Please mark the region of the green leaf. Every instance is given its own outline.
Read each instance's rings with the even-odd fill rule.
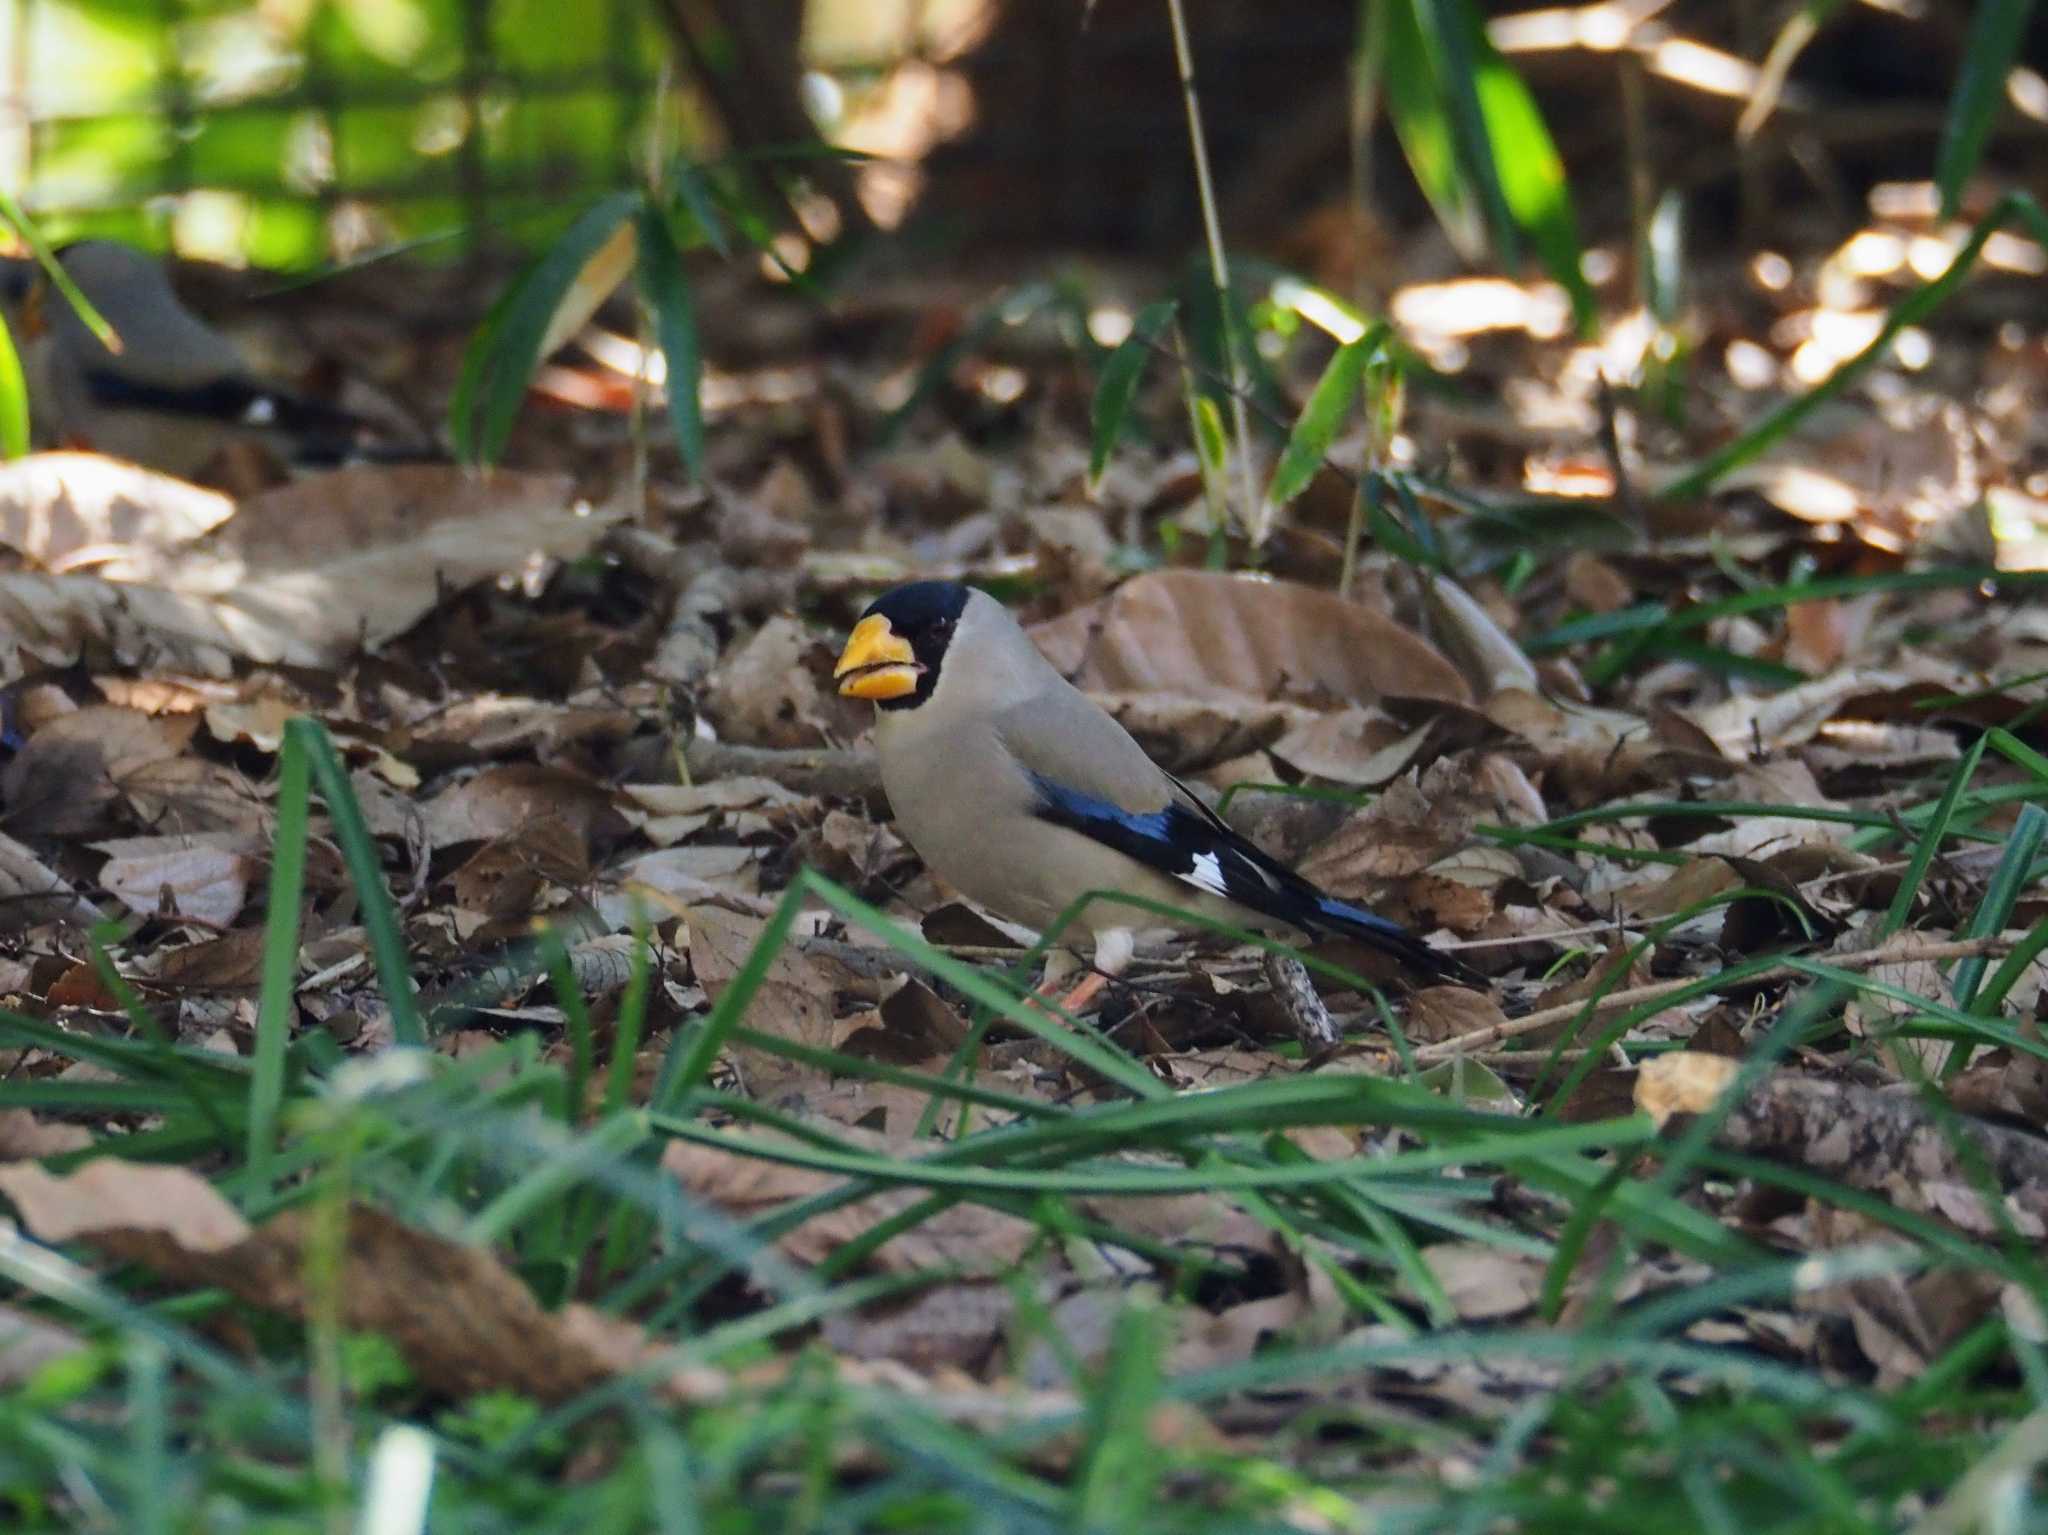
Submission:
[[[18,352],[5,321],[0,319],[0,457],[15,458],[28,453],[30,444],[30,421],[27,385]]]
[[[1941,192],[1942,217],[1956,216],[1964,184],[1978,163],[1993,120],[1999,110],[2034,0],[1979,0],[1972,18],[1961,73],[1948,109],[1934,177]]]
[[[1418,17],[1416,0],[1373,0],[1367,19],[1367,31],[1383,40],[1381,46],[1367,51],[1380,61],[1380,77],[1395,135],[1420,188],[1453,246],[1469,260],[1482,251],[1485,225],[1478,210],[1477,192],[1467,179],[1454,126],[1448,112],[1441,67]]]
[[[687,276],[661,209],[648,204],[639,213],[639,262],[643,293],[654,312],[657,334],[666,362],[666,391],[671,422],[684,463],[694,479],[703,480],[706,466],[705,430],[701,412],[702,355],[697,335]]]
[[[682,157],[678,157],[671,163],[669,183],[681,208],[689,217],[706,240],[719,255],[729,258],[733,252],[724,219],[720,216],[713,191],[700,168]]]
[[[644,202],[640,192],[621,192],[609,196],[589,209],[519,279],[472,339],[451,413],[451,431],[459,456],[474,462],[491,462],[500,455],[520,408],[554,316],[587,265],[619,228]]]
[[[1293,428],[1268,486],[1268,504],[1280,508],[1300,494],[1322,466],[1332,443],[1357,398],[1366,367],[1378,345],[1378,337],[1371,334],[1337,349],[1320,377]]]
[[[1167,298],[1145,307],[1135,319],[1130,334],[1113,350],[1103,368],[1092,406],[1092,444],[1088,479],[1091,490],[1096,486],[1119,440],[1153,345],[1178,310],[1178,302]]]
[[[1461,0],[1456,5],[1468,28],[1475,65],[1474,84],[1487,138],[1481,150],[1491,162],[1491,174],[1517,227],[1528,236],[1545,270],[1569,294],[1580,333],[1590,333],[1596,318],[1593,295],[1581,269],[1581,247],[1563,163],[1540,112],[1525,83],[1492,46],[1477,15]],[[1503,257],[1511,256],[1511,247],[1503,246]]]
[[[1367,18],[1368,33],[1380,29],[1365,54],[1381,61],[1381,78],[1397,137],[1420,186],[1454,244],[1468,259],[1478,256],[1482,231],[1491,235],[1498,262],[1509,271],[1520,265],[1520,237],[1526,235],[1548,274],[1568,291],[1580,330],[1590,330],[1595,314],[1592,293],[1580,269],[1581,245],[1562,160],[1528,87],[1487,39],[1483,18],[1469,0],[1377,0]]]
[[[1399,477],[1375,472],[1367,476],[1360,489],[1367,509],[1367,529],[1381,549],[1409,565],[1442,571],[1445,567],[1443,552],[1426,513],[1419,507],[1409,486]],[[1391,487],[1400,506],[1399,514],[1389,508],[1385,492]]]
[[[1219,482],[1228,465],[1228,446],[1221,411],[1213,398],[1199,395],[1192,397],[1190,405],[1198,461],[1205,477],[1215,477]]]
[[[1108,1357],[1088,1403],[1081,1440],[1087,1447],[1074,1490],[1073,1529],[1134,1530],[1146,1527],[1156,1503],[1158,1477],[1166,1466],[1154,1445],[1150,1426],[1160,1396],[1166,1333],[1165,1320],[1155,1304],[1127,1302],[1117,1314],[1112,1330]]]

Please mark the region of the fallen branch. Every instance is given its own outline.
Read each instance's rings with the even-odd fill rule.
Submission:
[[[1429,1063],[1492,1047],[1500,1042],[1577,1020],[1586,1020],[1654,1002],[1699,986],[1699,977],[1623,989],[1599,998],[1561,1004],[1429,1045],[1414,1052],[1418,1062]],[[1858,972],[1894,963],[1923,962],[1935,963],[1974,957],[1991,957],[2011,951],[2012,941],[1997,936],[1931,944],[1912,939],[1854,953],[1829,956],[1824,961],[1835,969]],[[1809,975],[1797,965],[1783,964],[1741,978],[1731,984],[1750,987]]]
[[[2009,1225],[2030,1240],[2048,1234],[2048,1139],[1932,1107],[1910,1086],[1876,1089],[1778,1070],[1759,1079],[1728,1110],[1712,1136],[1716,1145],[1809,1167],[1850,1187],[1881,1194],[1900,1209],[1936,1216],[1973,1235],[1995,1238]],[[1635,1091],[1636,1105],[1663,1126],[1675,1117],[1702,1115],[1717,1106],[1740,1072],[1740,1061],[1694,1052],[1678,1052],[1642,1064]],[[2002,1197],[2003,1215],[1983,1198],[1994,1189]]]
[[[783,749],[754,747],[714,741],[690,740],[683,754],[692,780],[700,783],[733,776],[764,777],[791,791],[831,798],[878,798],[881,792],[878,760],[871,750],[837,749]]]

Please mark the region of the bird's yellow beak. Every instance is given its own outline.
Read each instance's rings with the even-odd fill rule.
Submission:
[[[852,631],[834,669],[840,695],[881,702],[915,693],[923,667],[916,663],[910,643],[894,633],[887,618],[877,613],[861,620]]]

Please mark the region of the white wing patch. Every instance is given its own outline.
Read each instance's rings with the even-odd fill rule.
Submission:
[[[1194,855],[1188,872],[1181,877],[1187,882],[1217,895],[1228,894],[1219,856],[1214,852],[1202,852]]]

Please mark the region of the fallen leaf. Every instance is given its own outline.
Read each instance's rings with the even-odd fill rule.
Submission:
[[[183,836],[132,838],[97,846],[111,855],[100,871],[100,884],[132,911],[144,916],[157,914],[187,917],[224,929],[240,914],[260,865],[232,833],[227,838]]]
[[[837,1031],[831,986],[822,968],[791,941],[782,943],[740,1021],[755,1030],[817,1048],[831,1048]],[[694,977],[714,1003],[723,996],[758,942],[765,925],[760,919],[706,905],[691,907],[689,922],[689,951]],[[773,1053],[735,1046],[733,1050],[757,1095],[767,1095],[815,1073]]]
[[[1479,1242],[1447,1242],[1424,1247],[1420,1254],[1451,1302],[1459,1318],[1465,1321],[1496,1321],[1530,1311],[1541,1294],[1546,1265],[1542,1259]]]
[[[1032,638],[1063,675],[1089,691],[1176,693],[1198,698],[1231,695],[1305,702],[1317,707],[1370,703],[1388,695],[1469,703],[1471,693],[1453,666],[1437,650],[1384,614],[1312,588],[1255,578],[1190,571],[1158,571],[1134,577],[1105,599],[1031,629]]]
[[[350,1208],[341,1271],[334,1282],[347,1327],[388,1335],[423,1383],[453,1398],[504,1389],[547,1402],[564,1401],[652,1358],[652,1351],[640,1329],[577,1304],[546,1312],[522,1283],[489,1252],[403,1225],[374,1209]],[[219,1286],[247,1303],[297,1318],[308,1313],[306,1250],[316,1212],[290,1209],[253,1228],[207,1181],[186,1169],[98,1158],[66,1177],[53,1176],[33,1162],[0,1166],[0,1187],[29,1229],[45,1243],[76,1242],[123,1261],[138,1262],[179,1283]]]
[[[77,835],[99,829],[122,792],[151,768],[180,755],[200,723],[192,716],[153,717],[128,709],[100,705],[51,719],[0,772],[0,792],[4,792],[14,826],[47,836]]]
[[[424,827],[434,849],[522,834],[543,822],[554,821],[569,829],[586,855],[595,843],[623,828],[608,791],[580,774],[536,764],[520,763],[488,768],[434,797],[423,808]]]

